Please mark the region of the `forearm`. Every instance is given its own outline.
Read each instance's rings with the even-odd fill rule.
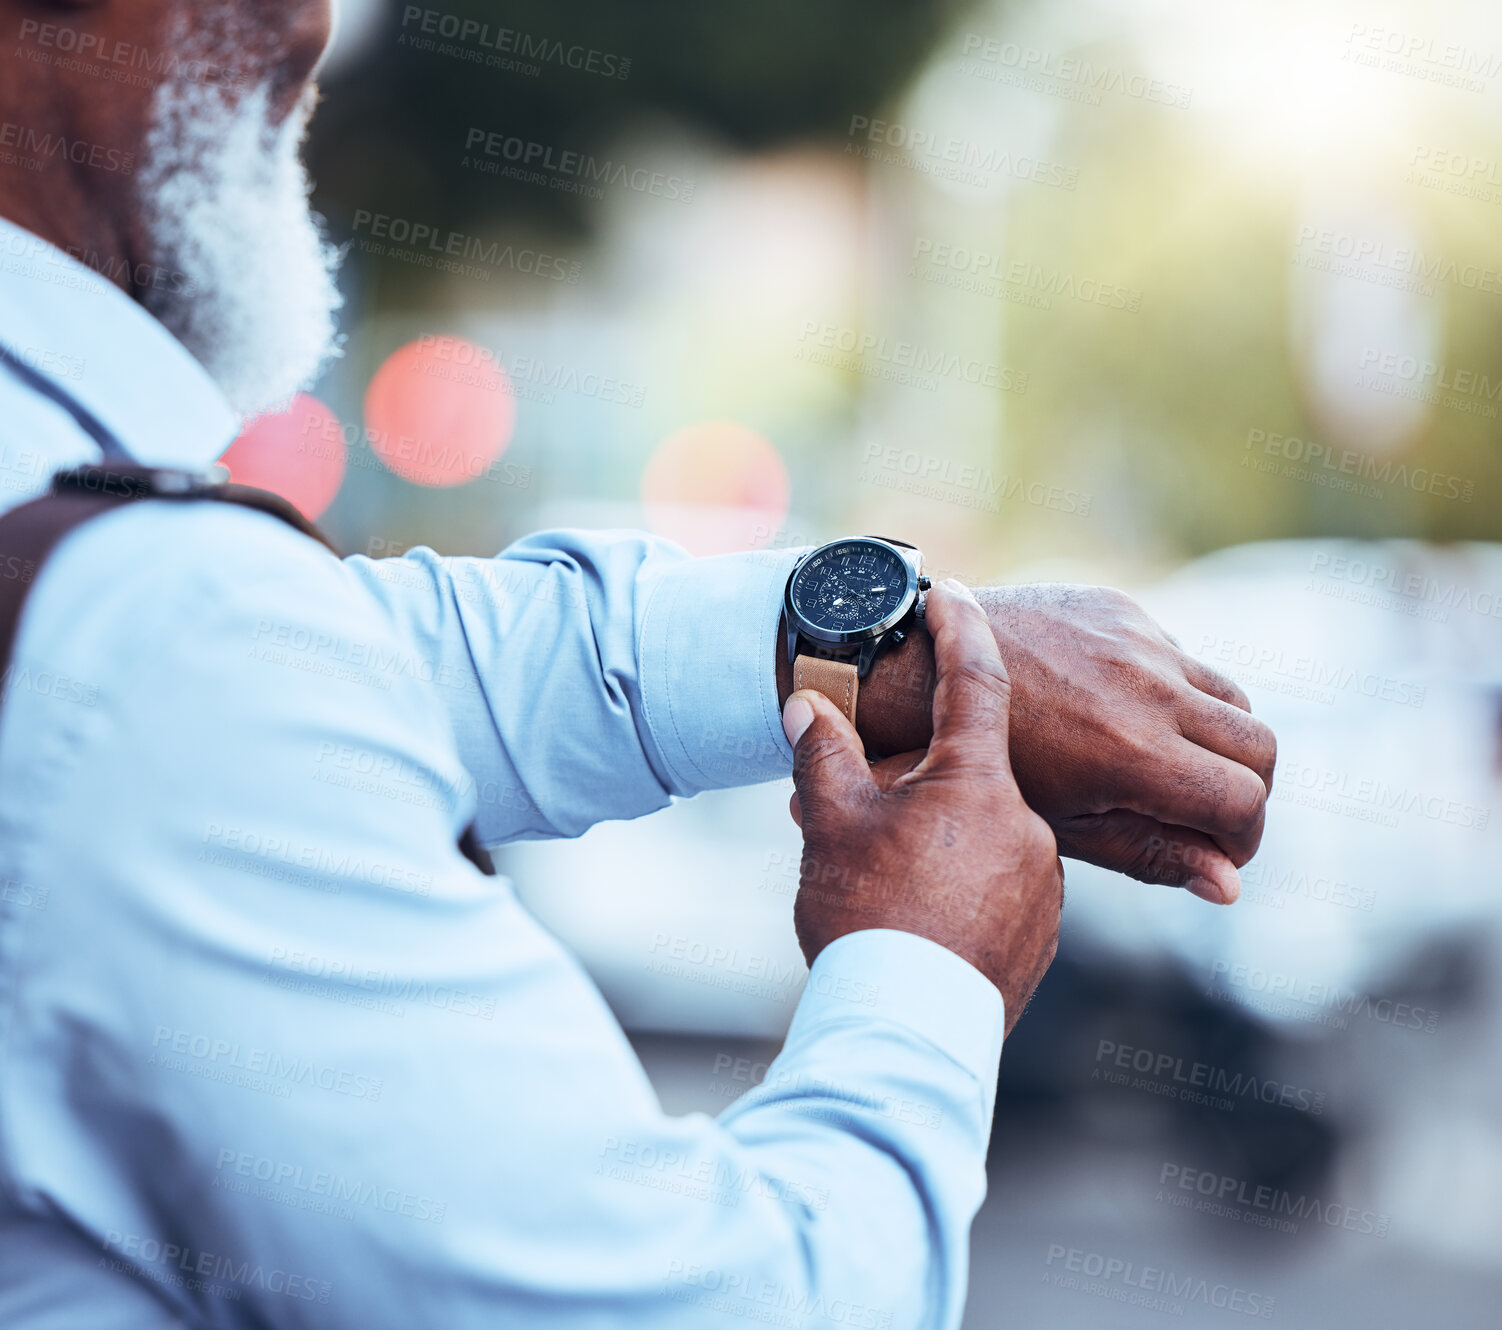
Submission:
[[[455,740],[476,788],[479,835],[489,846],[524,837],[575,836],[601,820],[639,816],[701,790],[774,779],[787,769],[773,683],[765,668],[787,571],[796,553],[693,559],[669,543],[636,533],[560,531],[534,533],[492,558],[445,558],[421,547],[396,560],[348,559],[345,569],[380,605],[409,650],[390,666],[429,682],[451,720]]]

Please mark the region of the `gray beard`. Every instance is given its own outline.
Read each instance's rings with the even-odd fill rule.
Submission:
[[[208,370],[243,417],[279,408],[298,390],[310,385],[327,359],[340,353],[334,313],[343,303],[334,277],[342,255],[326,241],[309,206],[310,183],[298,153],[316,97],[311,88],[302,105],[278,128],[268,122],[268,92],[264,85],[242,95],[238,103],[220,87],[180,77],[160,85],[137,180],[148,239],[161,280],[148,288],[142,302]]]

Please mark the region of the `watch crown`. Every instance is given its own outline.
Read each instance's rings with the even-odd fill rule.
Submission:
[[[932,584],[930,578],[926,576],[920,576],[917,580],[917,587],[920,592],[925,592],[930,589]]]

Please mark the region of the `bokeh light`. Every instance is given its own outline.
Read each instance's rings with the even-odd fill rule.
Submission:
[[[779,452],[763,435],[744,425],[727,421],[705,421],[682,428],[666,438],[655,450],[642,476],[642,496],[650,529],[677,542],[695,554],[706,555],[752,549],[768,543],[782,525],[788,513],[791,487],[787,471]]]
[[[495,353],[461,337],[425,336],[403,346],[386,359],[371,381],[364,400],[366,436],[376,454],[391,471],[405,480],[424,486],[455,486],[480,478],[508,445],[515,422],[515,401],[509,381]]]
[[[284,411],[262,415],[249,422],[220,460],[228,469],[233,482],[272,491],[287,499],[311,520],[320,517],[338,492],[345,473],[346,453],[341,424],[332,410],[313,395],[299,393]]]

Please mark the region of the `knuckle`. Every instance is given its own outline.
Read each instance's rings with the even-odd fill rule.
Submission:
[[[1230,704],[1245,712],[1250,712],[1251,705],[1249,697],[1241,687],[1227,676],[1217,675],[1218,681],[1223,691],[1223,695]]]
[[[1109,586],[1097,586],[1090,588],[1088,596],[1097,606],[1120,614],[1129,612],[1140,615],[1144,613],[1135,598],[1118,588]]]
[[[1270,791],[1276,764],[1278,746],[1276,736],[1270,727],[1261,722],[1256,722],[1256,757],[1258,774],[1262,777],[1265,787]]]
[[[1200,672],[1200,684],[1192,684],[1198,692],[1217,697],[1244,712],[1250,712],[1250,702],[1246,693],[1234,680],[1215,667],[1191,657]]]
[[[1051,867],[1057,859],[1057,846],[1056,839],[1052,830],[1043,819],[1035,814],[1029,813],[1023,829],[1023,844],[1030,858]]]
[[[1162,764],[1163,742],[1162,733],[1150,724],[1132,724],[1120,738],[1124,751],[1124,758],[1121,764],[1127,771],[1142,772],[1151,771]]]
[[[1266,801],[1266,788],[1261,779],[1253,772],[1243,769],[1243,773],[1230,782],[1224,802],[1224,814],[1233,826],[1248,827],[1254,823],[1262,816]]]

